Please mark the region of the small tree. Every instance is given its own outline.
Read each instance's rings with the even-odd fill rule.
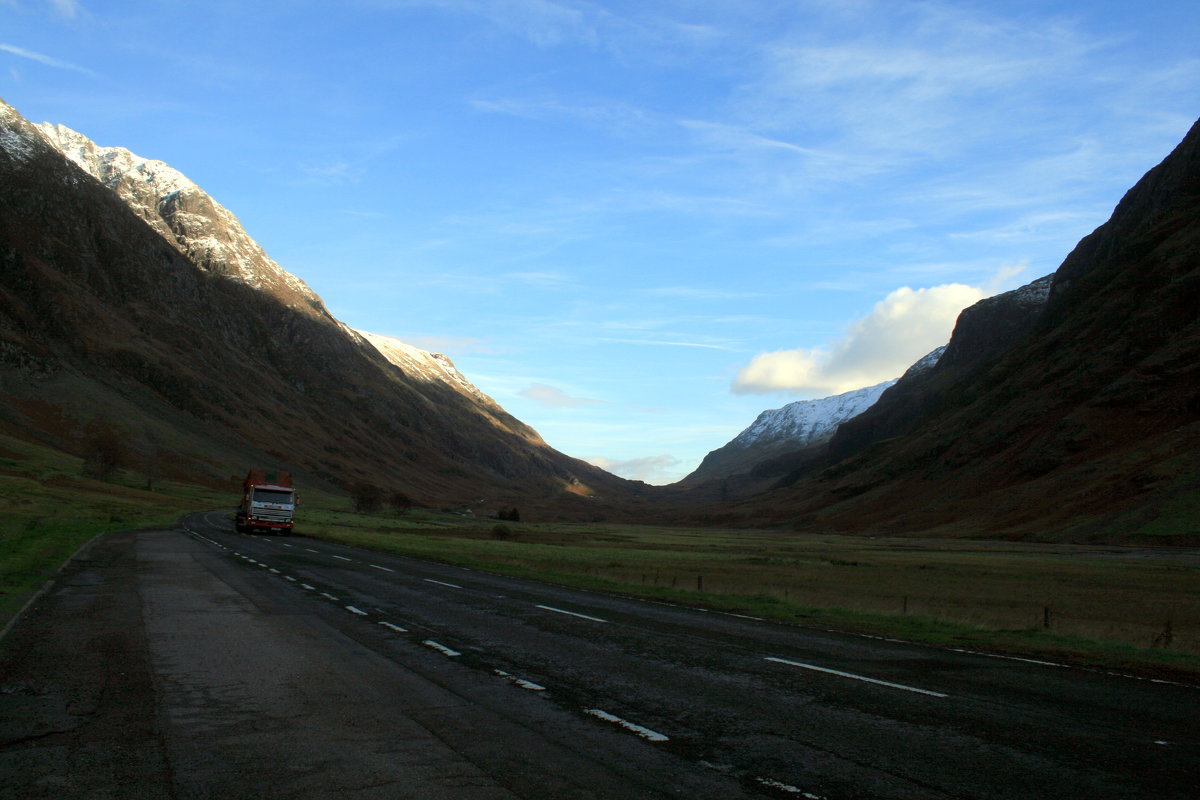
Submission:
[[[382,503],[383,493],[381,489],[369,484],[361,483],[355,485],[351,491],[351,497],[355,507],[355,511],[359,513],[371,513],[379,510]]]
[[[88,439],[85,446],[83,472],[85,476],[107,481],[116,473],[128,458],[124,441],[111,426],[105,423],[95,423],[88,426]]]
[[[389,498],[389,503],[397,514],[401,514],[405,513],[413,507],[414,503],[412,499],[404,492],[398,490],[392,492]]]

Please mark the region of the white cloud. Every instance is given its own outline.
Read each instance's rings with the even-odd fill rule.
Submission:
[[[91,70],[81,66],[49,56],[12,45],[0,43],[0,51],[6,52],[16,56],[38,62],[55,68],[78,72],[93,76],[97,74]]]
[[[654,484],[668,483],[677,479],[674,468],[682,462],[672,455],[662,455],[623,460],[618,460],[601,457],[586,459],[590,463],[613,474],[632,480],[639,480]]]
[[[519,395],[540,405],[551,408],[572,408],[603,403],[603,401],[587,398],[574,397],[568,395],[560,389],[541,383],[535,383],[530,386],[518,392]]]
[[[955,283],[920,289],[901,287],[876,304],[871,313],[851,325],[842,337],[827,347],[787,350],[760,354],[738,372],[731,388],[735,394],[781,393],[814,396],[833,395],[872,385],[898,376],[925,354],[947,342],[960,311],[988,295],[983,289]]]

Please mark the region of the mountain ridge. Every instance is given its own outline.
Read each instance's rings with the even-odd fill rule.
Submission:
[[[0,299],[0,425],[78,453],[89,425],[116,428],[134,451],[166,450],[177,475],[219,483],[249,463],[290,469],[331,487],[369,481],[431,503],[494,498],[495,502],[558,505],[564,514],[597,489],[619,495],[628,483],[557,451],[467,382],[446,359],[429,354],[390,359],[377,345],[331,316],[315,293],[266,257],[229,212],[168,167],[112,148],[90,148],[81,135],[31,125],[7,104],[0,104]],[[52,139],[68,142],[84,166],[60,152]]]
[[[828,441],[843,422],[861,413],[875,403],[883,392],[896,382],[892,379],[878,384],[823,398],[795,401],[779,408],[762,411],[751,424],[726,444],[708,453],[696,469],[678,483],[683,486],[693,486],[709,480],[723,479],[739,473],[751,471],[756,465],[782,453],[813,448]]]

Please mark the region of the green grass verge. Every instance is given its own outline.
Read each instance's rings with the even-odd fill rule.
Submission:
[[[7,621],[48,578],[85,542],[102,532],[151,527],[171,527],[183,512],[229,503],[228,497],[201,487],[164,481],[156,482],[154,491],[144,490],[144,477],[130,473],[117,473],[110,482],[84,478],[82,460],[45,447],[0,435],[0,625]]]

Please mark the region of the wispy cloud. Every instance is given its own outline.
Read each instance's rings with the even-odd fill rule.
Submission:
[[[600,338],[595,341],[614,343],[659,346],[695,348],[730,351],[736,352],[737,348],[724,344],[693,341],[646,339]]]
[[[519,395],[542,406],[550,408],[574,408],[600,404],[604,404],[604,401],[588,398],[576,397],[568,395],[559,388],[540,383],[536,383],[518,392]]]
[[[603,129],[611,133],[626,134],[653,128],[666,123],[643,110],[621,102],[596,102],[592,103],[564,102],[554,99],[529,99],[505,98],[501,99],[476,99],[471,101],[471,107],[483,113],[507,115],[524,119],[541,120],[567,119]]]
[[[382,0],[379,5],[387,7],[427,7],[483,19],[498,30],[523,37],[541,48],[573,43],[594,44],[597,39],[595,27],[597,17],[604,12],[587,6],[577,8],[547,0]]]
[[[574,280],[569,276],[561,273],[545,271],[539,272],[523,272],[509,273],[505,277],[525,284],[543,289],[557,289],[568,288],[574,285]]]
[[[662,455],[620,460],[600,457],[585,459],[590,463],[618,476],[633,480],[639,480],[653,484],[665,483],[674,480],[673,470],[682,462],[674,456],[666,454]]]
[[[301,171],[310,179],[318,182],[332,184],[341,184],[356,183],[360,181],[365,171],[362,167],[355,166],[344,160],[339,159],[322,164],[307,164],[300,167]]]
[[[69,19],[74,19],[80,14],[82,7],[80,3],[75,0],[49,0],[50,4],[60,16]]]
[[[707,300],[719,300],[748,299],[763,296],[764,292],[745,290],[715,289],[716,288],[686,286],[666,286],[643,290],[645,294],[655,296]]]
[[[37,62],[50,67],[77,72],[95,77],[97,73],[92,70],[82,66],[50,56],[8,44],[0,43],[0,50],[19,57]]]

